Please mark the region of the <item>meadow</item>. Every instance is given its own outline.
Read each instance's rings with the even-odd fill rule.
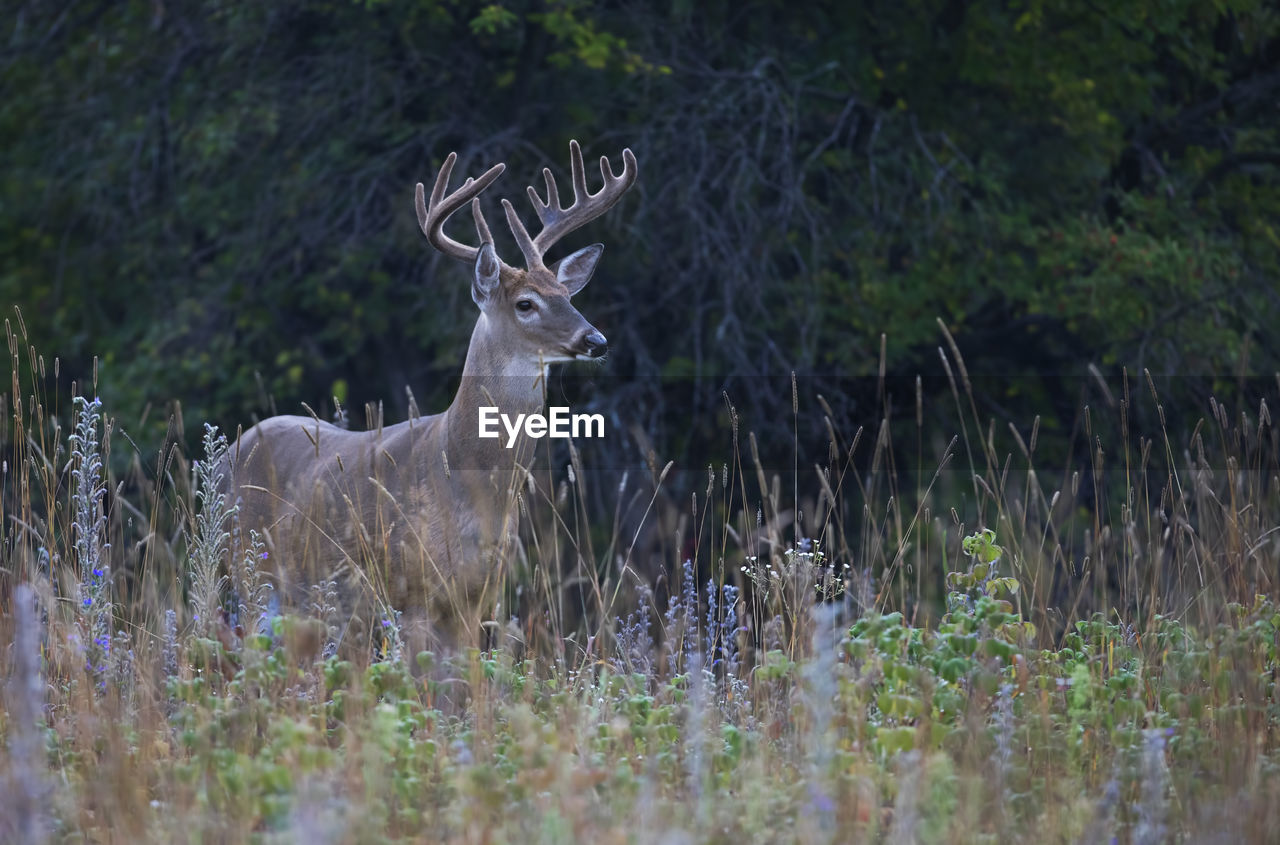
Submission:
[[[171,444],[154,457],[140,455],[88,385],[69,385],[27,342],[18,314],[7,326],[14,379],[5,403],[0,592],[0,674],[3,678],[0,840],[7,842],[1118,842],[1267,841],[1280,825],[1277,562],[1280,558],[1280,453],[1267,406],[1231,409],[1215,401],[1191,431],[1132,431],[1130,411],[1139,400],[1165,415],[1152,379],[1124,374],[1109,404],[1083,409],[1080,465],[1038,467],[1036,420],[1009,429],[1016,448],[1003,454],[950,336],[943,357],[955,401],[955,437],[918,480],[897,471],[927,438],[903,444],[886,418],[847,436],[830,429],[829,464],[779,475],[760,466],[751,433],[732,430],[733,460],[712,468],[681,506],[691,557],[672,556],[655,582],[630,564],[643,532],[585,523],[587,473],[558,479],[559,495],[526,504],[528,544],[478,645],[459,654],[406,653],[392,608],[372,654],[344,651],[340,599],[322,582],[307,607],[279,608],[270,595],[260,537],[244,537],[213,473],[227,436],[203,426],[203,454],[183,455],[179,415]],[[670,467],[653,466],[638,502],[641,526],[658,519]]]

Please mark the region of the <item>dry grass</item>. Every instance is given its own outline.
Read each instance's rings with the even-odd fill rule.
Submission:
[[[759,465],[756,442],[732,423],[733,459],[694,484],[654,465],[646,479],[602,485],[573,453],[574,473],[523,499],[527,540],[489,610],[488,647],[454,655],[403,655],[393,621],[376,655],[334,653],[336,599],[319,584],[312,605],[275,614],[258,584],[251,538],[234,538],[202,476],[171,446],[149,466],[110,455],[121,436],[90,401],[66,406],[68,390],[27,345],[17,319],[9,332],[15,374],[5,410],[0,619],[7,755],[0,767],[0,839],[7,841],[943,842],[1213,839],[1266,841],[1280,820],[1275,673],[1280,622],[1276,441],[1267,411],[1231,417],[1219,405],[1193,434],[1130,431],[1131,384],[1115,387],[1116,443],[1105,443],[1096,410],[1082,413],[1084,458],[1042,475],[1033,425],[1002,455],[953,345],[943,361],[954,388],[958,434],[927,474],[899,469],[924,453],[924,415],[917,410],[915,444],[899,446],[890,420],[847,438],[830,428],[829,464],[772,476]],[[210,610],[219,604],[267,624],[235,632]],[[210,570],[220,542],[238,546],[232,573]],[[239,588],[228,600],[223,575]]]

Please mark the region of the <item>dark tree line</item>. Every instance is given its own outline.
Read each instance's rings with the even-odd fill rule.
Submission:
[[[389,418],[407,414],[409,385],[424,412],[444,406],[460,369],[473,314],[464,273],[428,248],[412,215],[412,184],[430,180],[447,152],[459,151],[458,172],[476,174],[497,160],[509,165],[497,189],[533,220],[521,191],[545,164],[564,174],[569,137],[583,140],[588,156],[635,150],[642,178],[621,207],[581,237],[607,243],[603,264],[580,307],[612,340],[607,369],[569,372],[556,389],[611,418],[623,463],[648,447],[697,467],[727,451],[725,392],[768,452],[790,465],[793,370],[803,384],[814,443],[824,443],[812,395],[822,393],[845,430],[873,422],[887,397],[903,419],[913,417],[918,373],[940,418],[955,415],[938,359],[939,317],[950,328],[988,411],[1023,425],[1039,413],[1046,442],[1071,433],[1092,364],[1108,379],[1149,368],[1176,401],[1229,393],[1253,408],[1259,387],[1239,376],[1275,372],[1280,203],[1277,175],[1280,19],[1266,2],[1114,2],[674,3],[397,0],[245,3],[31,1],[12,4],[0,57],[0,300],[21,306],[35,346],[83,384],[99,355],[106,405],[144,449],[161,442],[170,401],[229,430],[303,401],[327,414],[334,396],[353,409],[382,400]]]

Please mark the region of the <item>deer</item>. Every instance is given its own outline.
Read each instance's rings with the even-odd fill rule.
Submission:
[[[354,624],[393,608],[401,612],[406,638],[445,649],[474,641],[487,596],[491,602],[518,537],[516,496],[527,479],[533,443],[523,435],[510,447],[505,438],[479,438],[479,408],[495,407],[508,416],[543,412],[549,365],[576,360],[601,361],[608,341],[569,301],[590,281],[604,249],[600,242],[586,246],[549,265],[544,257],[553,245],[614,207],[638,177],[637,159],[624,148],[622,174],[615,174],[607,156],[599,159],[603,186],[593,193],[588,190],[581,147],[569,142],[573,203],[563,208],[554,176],[544,167],[545,201],[532,185],[526,188],[542,229],[532,238],[509,200],[501,200],[507,223],[524,260],[521,268],[499,258],[479,197],[505,171],[501,162],[452,191],[447,190],[458,155],[451,152],[439,170],[429,198],[418,182],[414,198],[419,226],[432,248],[471,267],[471,297],[479,309],[456,394],[445,411],[363,431],[351,431],[310,416],[272,416],[243,432],[228,452],[226,475],[242,532],[258,531],[265,540],[274,587],[298,598],[313,584],[330,578],[345,586],[339,593],[366,599],[349,601]],[[444,223],[469,202],[479,246],[465,245],[444,233]]]

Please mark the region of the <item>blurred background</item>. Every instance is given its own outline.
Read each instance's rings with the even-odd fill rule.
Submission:
[[[583,142],[590,185],[599,184],[592,158],[634,150],[641,178],[619,207],[559,247],[560,255],[598,239],[608,248],[593,282],[575,302],[612,343],[606,365],[560,367],[551,398],[608,415],[610,436],[591,463],[610,470],[673,459],[695,489],[739,448],[733,432],[755,432],[763,466],[802,469],[828,456],[827,416],[845,443],[860,426],[910,432],[896,471],[930,473],[962,424],[997,469],[1019,433],[1065,477],[1088,462],[1101,425],[1189,431],[1212,408],[1258,416],[1260,398],[1276,387],[1280,197],[1280,12],[1260,0],[795,3],[398,0],[239,3],[10,1],[0,59],[0,302],[21,307],[20,372],[32,347],[63,386],[92,381],[130,445],[114,448],[152,463],[180,403],[188,447],[206,420],[232,432],[274,412],[332,414],[335,397],[361,427],[366,403],[382,403],[387,421],[444,409],[456,385],[475,313],[464,268],[432,251],[416,226],[412,192],[456,149],[459,179],[503,160],[509,168],[486,199],[492,221],[501,195],[534,220],[522,190],[548,165],[567,187],[568,139]],[[502,253],[518,255],[504,227],[495,227]],[[460,215],[454,236],[472,235]]]

